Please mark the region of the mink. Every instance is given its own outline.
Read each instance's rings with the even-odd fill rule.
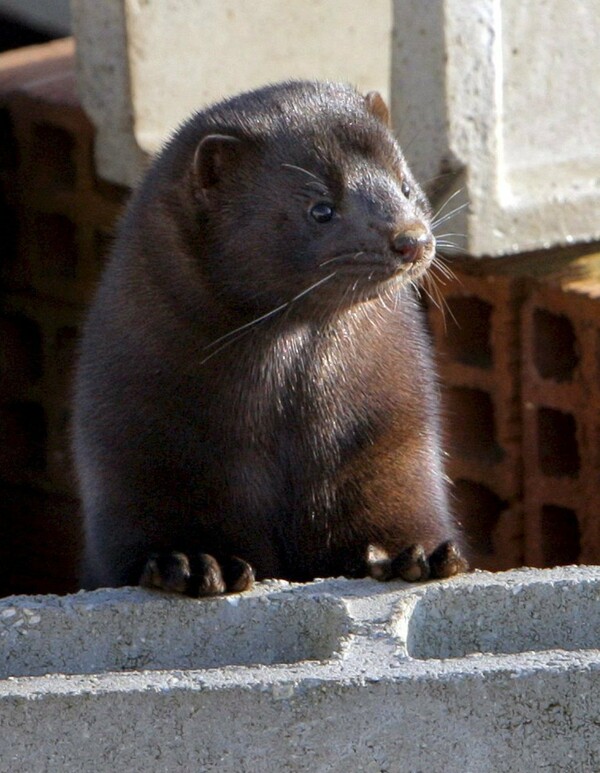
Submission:
[[[467,569],[461,534],[451,511],[443,461],[438,388],[431,347],[415,288],[436,256],[430,207],[390,129],[387,107],[376,91],[365,96],[345,84],[295,80],[239,95],[196,113],[173,135],[151,166],[126,211],[82,334],[74,397],[73,448],[85,520],[83,587],[144,585],[196,596],[248,589],[257,577],[302,581],[333,576],[419,579],[450,576]]]

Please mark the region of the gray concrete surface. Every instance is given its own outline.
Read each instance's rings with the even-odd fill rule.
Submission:
[[[481,573],[419,586],[343,580],[319,581],[305,586],[276,582],[262,584],[249,594],[197,601],[130,589],[82,593],[69,597],[11,597],[0,602],[0,771],[358,771],[591,771],[600,769],[600,568],[572,567],[553,570],[521,570],[496,575]]]

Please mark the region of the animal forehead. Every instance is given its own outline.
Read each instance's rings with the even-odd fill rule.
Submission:
[[[295,183],[318,190],[319,184],[329,190],[332,194],[341,193],[346,190],[381,192],[382,188],[394,188],[404,176],[404,161],[397,146],[365,145],[361,143],[340,145],[331,137],[321,137],[313,143],[303,143],[298,145],[297,152],[286,156],[276,154],[281,167]]]
[[[295,126],[281,133],[280,142],[271,144],[278,154],[287,154],[288,160],[301,166],[312,167],[313,172],[329,170],[348,171],[365,164],[376,165],[383,168],[401,170],[405,164],[401,150],[391,134],[383,127],[369,125],[370,121],[363,125],[358,125],[354,122],[340,121],[321,125],[317,122],[301,127]]]

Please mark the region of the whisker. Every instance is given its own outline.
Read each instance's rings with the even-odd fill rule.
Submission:
[[[463,233],[444,233],[442,234],[437,234],[436,236],[436,240],[453,237],[464,239],[467,239],[467,235]]]
[[[458,195],[465,189],[461,188],[450,195],[438,209],[432,217],[433,222],[437,217],[448,204]]]
[[[241,331],[239,335],[233,338],[230,338],[223,343],[223,344],[213,351],[210,354],[200,361],[200,365],[204,364],[223,349],[239,340],[249,333],[251,329],[247,328]],[[205,350],[214,344],[214,342],[204,348]],[[236,332],[242,329],[238,328],[236,331],[232,331],[231,335]]]
[[[450,280],[457,278],[452,270],[442,262],[440,258],[436,255],[432,260],[431,264],[432,268],[436,268],[443,276]]]
[[[345,253],[341,255],[335,256],[331,258],[320,263],[318,267],[321,267],[335,261],[343,259],[352,258],[357,258],[362,255],[365,254],[364,251],[359,251],[361,252],[351,254],[349,253]]]
[[[318,181],[310,180],[304,184],[305,189],[306,188],[317,190],[320,194],[325,195],[329,195],[329,190],[325,184]]]
[[[296,295],[289,301],[276,307],[270,311],[247,323],[246,323],[216,339],[204,347],[204,351],[208,350],[222,341],[226,341],[236,334],[246,330],[272,316],[278,312],[289,306],[313,290],[320,285],[332,278],[338,272],[333,272],[327,276],[312,284],[312,285]],[[222,346],[202,360],[200,364],[203,364],[215,354],[223,348]]]
[[[432,264],[437,270],[441,271],[443,266],[444,272],[447,272],[447,278],[462,287],[464,283],[462,281],[459,275],[457,274],[447,265],[444,257],[440,255],[436,254],[436,255]]]
[[[464,248],[452,243],[440,242],[435,242],[437,247],[446,249],[446,250],[463,254],[468,254],[468,250]]]
[[[299,166],[292,164],[282,163],[280,167],[300,172],[305,174],[317,181],[321,185],[327,188],[327,185],[315,174]]]
[[[426,291],[428,297],[435,307],[440,311],[441,315],[444,333],[447,334],[447,328],[446,311],[454,321],[456,324],[456,319],[446,299],[440,289],[439,286],[441,279],[432,272],[426,276],[428,285]]]
[[[469,202],[465,202],[465,203],[461,205],[445,215],[437,221],[433,221],[431,226],[432,230],[448,220],[462,210],[469,206]]]

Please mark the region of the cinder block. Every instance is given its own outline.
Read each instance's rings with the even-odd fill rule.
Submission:
[[[521,565],[523,556],[520,402],[519,391],[519,315],[524,292],[522,280],[518,275],[476,274],[454,267],[455,277],[438,283],[440,303],[428,305],[430,323],[437,352],[447,426],[448,472],[454,483],[455,507],[470,539],[475,566],[488,569],[502,569]]]
[[[525,506],[528,514],[526,529],[526,561],[540,566],[571,561],[600,562],[600,528],[597,515],[600,509],[600,491],[597,485],[600,463],[598,440],[600,436],[600,381],[599,377],[600,307],[599,255],[591,255],[574,262],[564,272],[551,274],[535,283],[523,308],[522,326],[523,378],[523,405]]]
[[[544,266],[545,257],[541,250],[555,244],[565,245],[599,239],[597,168],[594,162],[600,137],[600,115],[594,99],[589,99],[589,83],[600,82],[600,62],[596,54],[600,17],[594,4],[581,3],[576,6],[566,0],[553,0],[551,7],[543,0],[531,0],[525,15],[519,0],[481,0],[475,5],[458,0],[424,3],[420,0],[399,0],[394,3],[396,21],[392,53],[392,114],[414,172],[424,181],[445,173],[450,189],[462,192],[453,201],[468,204],[468,209],[457,213],[452,230],[465,234],[465,246],[470,256],[498,256],[538,249],[537,262]],[[561,99],[549,98],[547,75],[556,60],[562,62],[551,81],[551,93]],[[578,116],[567,135],[561,129],[563,115]],[[563,63],[565,50],[573,53]]]
[[[368,7],[360,0],[328,0],[326,7],[318,0],[287,4],[283,14],[279,0],[220,0],[181,0],[166,13],[160,5],[122,0],[77,0],[72,4],[74,28],[78,44],[78,78],[82,103],[98,130],[97,158],[99,171],[109,180],[131,186],[138,179],[150,155],[154,154],[173,130],[194,111],[227,97],[265,84],[295,78],[316,78],[349,82],[365,90],[378,89],[388,98],[390,83],[390,55],[394,5],[387,0],[371,0]],[[181,78],[182,50],[186,61],[194,63]]]
[[[135,589],[81,593],[71,597],[14,597],[0,602],[0,724],[0,769],[7,770],[113,771],[120,770],[318,771],[428,770],[434,773],[461,771],[596,770],[600,767],[600,660],[598,652],[600,569],[574,567],[550,571],[517,571],[493,576],[484,573],[416,586],[345,580],[323,581],[301,586],[265,582],[248,594],[201,600],[172,598]]]

